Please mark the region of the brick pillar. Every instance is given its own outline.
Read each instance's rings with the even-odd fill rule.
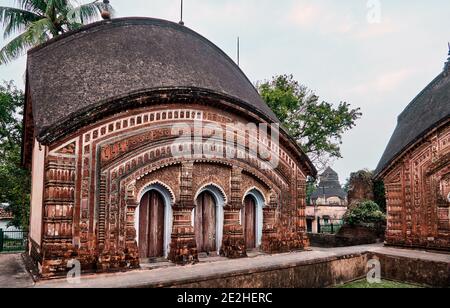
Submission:
[[[194,166],[193,162],[186,162],[182,164],[181,173],[180,201],[173,206],[173,229],[168,259],[177,264],[190,264],[198,262],[198,254],[196,245],[195,232],[192,223],[192,213],[195,207],[194,202],[194,198],[192,188],[192,179]]]
[[[125,251],[124,249],[125,257],[125,261],[128,268],[139,268],[139,248],[137,244],[137,232],[135,226],[135,219],[136,211],[139,205],[136,199],[138,197],[134,195],[135,191],[134,187],[128,192],[126,212],[126,216],[125,239]]]
[[[243,228],[240,222],[240,214],[243,206],[242,201],[242,193],[241,189],[242,175],[242,168],[233,167],[231,181],[231,202],[224,207],[224,221],[223,238],[221,250],[221,255],[230,258],[241,258],[247,256]]]
[[[261,250],[267,253],[272,253],[278,251],[273,247],[273,243],[276,242],[277,236],[277,223],[276,214],[278,203],[278,197],[276,193],[272,192],[270,196],[269,204],[266,205],[263,209],[263,226],[262,239]]]
[[[61,157],[49,157],[46,166],[44,204],[43,231],[42,252],[43,252],[42,267],[42,275],[47,278],[67,272],[67,262],[73,258],[77,258],[78,253],[76,249],[72,244],[72,230],[73,218],[75,179],[75,167],[76,169],[75,157],[71,158]],[[81,260],[83,267],[87,266],[89,262],[84,262]]]
[[[297,175],[297,213],[298,217],[297,224],[297,234],[299,235],[301,243],[299,243],[300,248],[304,248],[309,246],[309,240],[307,235],[306,224],[306,179],[298,175],[300,173],[298,170]]]

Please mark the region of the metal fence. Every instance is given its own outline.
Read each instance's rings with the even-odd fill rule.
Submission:
[[[320,222],[320,219],[318,222],[318,233],[334,234],[338,233],[341,228],[343,225],[343,221],[339,220],[324,222]]]
[[[28,233],[24,231],[4,231],[0,228],[0,253],[3,252],[21,252],[26,250],[27,246],[28,237]]]

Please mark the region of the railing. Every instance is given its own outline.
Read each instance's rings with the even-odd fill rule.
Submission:
[[[343,225],[343,221],[337,220],[339,221],[333,221],[326,223],[320,222],[319,220],[318,225],[318,233],[334,234],[338,233],[341,228]]]
[[[21,252],[26,250],[27,246],[28,237],[28,233],[24,231],[4,231],[0,228],[0,253],[3,252]]]

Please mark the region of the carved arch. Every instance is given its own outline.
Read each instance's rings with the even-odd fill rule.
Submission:
[[[220,194],[224,201],[224,204],[228,204],[229,199],[226,194],[223,188],[219,185],[213,182],[208,182],[207,184],[201,185],[199,189],[197,191],[194,196],[194,203],[195,203],[198,197],[205,189],[209,187],[213,187],[217,189],[220,193]]]
[[[258,187],[254,186],[252,187],[251,187],[244,192],[242,199],[242,203],[243,203],[245,199],[250,193],[254,191],[261,195],[262,200],[264,203],[264,205],[268,205],[268,201],[270,198],[271,197],[267,198],[267,197]]]
[[[151,180],[153,181],[146,182],[143,185],[139,185],[138,187],[134,186],[135,191],[134,195],[135,197],[135,201],[138,202],[142,196],[144,191],[149,187],[153,186],[158,185],[166,189],[170,196],[171,202],[173,204],[175,204],[177,200],[176,201],[176,196],[173,190],[170,186],[163,182],[159,180]],[[137,190],[138,188],[139,187],[139,190]]]

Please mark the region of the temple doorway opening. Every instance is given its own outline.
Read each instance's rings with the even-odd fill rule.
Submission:
[[[148,191],[150,192],[145,193],[141,200],[139,208],[139,254],[141,259],[152,259],[164,257],[164,240],[165,212],[165,208],[163,196],[155,190]]]
[[[248,195],[244,201],[243,216],[243,220],[242,218],[243,223],[244,235],[246,244],[246,248],[250,250],[257,248],[256,238],[257,240],[256,231],[257,225],[256,216],[257,210],[256,205],[256,201],[253,196]]]
[[[199,195],[197,199],[197,203],[195,211],[195,229],[197,248],[199,253],[205,253],[209,254],[215,252],[217,249],[216,218],[216,209],[217,205],[213,195],[209,191],[204,191]]]

